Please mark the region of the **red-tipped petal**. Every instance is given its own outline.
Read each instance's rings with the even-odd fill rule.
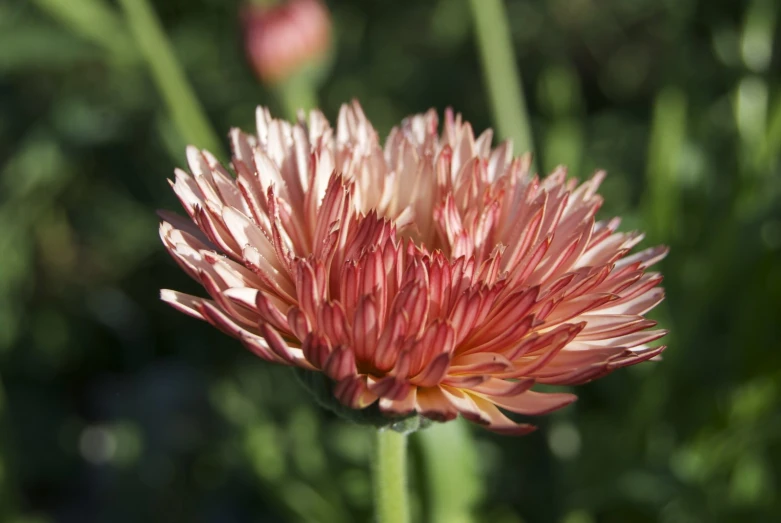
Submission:
[[[163,289],[160,293],[161,300],[169,304],[181,312],[199,319],[206,320],[200,311],[201,304],[207,300],[168,289]]]
[[[351,408],[360,409],[367,407],[373,403],[378,399],[377,395],[370,391],[366,383],[366,377],[352,376],[344,379],[338,382],[334,389],[334,394],[337,399],[345,405]]]

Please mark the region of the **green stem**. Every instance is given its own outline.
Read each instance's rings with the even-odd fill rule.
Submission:
[[[520,72],[515,59],[507,14],[502,0],[470,0],[484,77],[488,87],[494,120],[500,137],[512,139],[518,152],[534,151],[529,118],[526,107]]]
[[[220,142],[210,125],[203,109],[194,93],[154,11],[147,0],[119,0],[135,40],[147,62],[157,87],[165,101],[177,130],[186,141],[200,148],[208,149],[219,157],[225,157]]]
[[[407,435],[390,429],[379,429],[377,434],[373,472],[373,484],[374,490],[376,523],[407,523],[409,519],[409,509],[406,470],[407,446]]]
[[[295,120],[299,110],[307,112],[317,107],[317,93],[311,80],[310,75],[299,73],[275,86],[275,90],[277,98],[282,106],[285,114],[288,119]]]
[[[275,6],[279,3],[279,0],[250,0],[250,4],[251,3],[260,7],[265,8],[271,8]]]

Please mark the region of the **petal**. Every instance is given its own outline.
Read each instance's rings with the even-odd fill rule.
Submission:
[[[317,333],[309,333],[303,341],[301,348],[304,358],[311,363],[314,368],[321,369],[323,368],[331,352],[332,348],[328,338]]]
[[[609,338],[620,336],[655,326],[657,322],[650,320],[645,320],[642,316],[634,315],[614,315],[592,314],[584,314],[579,318],[587,322],[586,327],[578,334],[578,340],[584,341]]]
[[[445,397],[462,416],[474,422],[483,424],[488,421],[480,409],[473,400],[473,396],[461,390],[445,386],[442,386],[441,389]]]
[[[427,364],[420,373],[410,379],[410,382],[420,387],[432,387],[439,384],[446,375],[450,365],[450,355],[444,352]]]
[[[450,376],[465,375],[478,375],[496,373],[504,371],[509,371],[514,368],[513,363],[504,356],[497,353],[476,353],[467,355],[459,355],[454,358],[452,362],[448,373]]]
[[[203,320],[207,319],[200,313],[200,307],[203,302],[208,301],[198,297],[167,289],[162,289],[160,292],[160,296],[161,300],[167,303],[179,311],[191,316]]]
[[[294,336],[300,340],[304,340],[311,330],[312,326],[305,313],[298,307],[294,306],[288,310],[287,319],[287,323]]]
[[[626,257],[617,262],[615,267],[620,268],[624,266],[638,261],[641,262],[641,267],[644,268],[648,267],[656,263],[665,257],[669,253],[669,248],[665,246],[655,246]]]
[[[351,376],[355,376],[357,372],[354,355],[352,351],[348,347],[342,346],[337,346],[332,351],[325,362],[323,370],[327,376],[336,381],[341,381]]]
[[[241,287],[227,289],[222,293],[232,301],[254,312],[259,316],[260,320],[270,324],[276,329],[286,334],[291,332],[288,326],[286,314],[283,313],[280,307],[285,307],[282,303],[261,291],[256,289]],[[289,306],[284,308],[288,310]]]
[[[538,287],[531,288],[512,293],[493,309],[481,327],[462,344],[466,346],[475,347],[494,339],[517,327],[519,323],[529,322],[527,315],[536,301],[539,291]]]
[[[329,302],[323,304],[318,308],[317,315],[317,328],[328,337],[332,344],[339,345],[346,344],[348,341],[347,330],[348,328],[343,307],[339,302]]]
[[[626,348],[631,348],[652,342],[666,335],[669,331],[662,329],[648,331],[636,332],[620,336],[602,339],[590,340],[589,344],[597,347],[604,346],[608,346]]]
[[[225,206],[222,211],[222,217],[226,227],[229,231],[237,245],[244,249],[247,245],[255,248],[274,270],[276,274],[282,274],[282,265],[277,258],[277,254],[271,242],[266,236],[264,232],[245,215],[239,211],[231,207]]]
[[[488,429],[499,434],[508,435],[524,435],[537,430],[535,426],[528,424],[520,424],[513,421],[506,416],[491,402],[477,396],[470,396],[474,403],[480,411],[480,417],[466,416],[470,421],[474,421],[483,425]]]
[[[468,375],[452,376],[448,375],[442,380],[442,384],[453,388],[464,389],[469,389],[479,385],[490,379],[490,376],[486,375]]]
[[[490,377],[472,386],[462,386],[461,388],[467,389],[472,392],[487,396],[503,397],[504,396],[515,396],[529,390],[535,383],[534,379],[507,380]]]
[[[259,330],[260,334],[266,341],[270,350],[283,361],[289,364],[296,364],[297,356],[291,348],[274,328],[267,324],[259,324]]]
[[[370,391],[367,385],[365,376],[352,376],[339,381],[334,388],[334,394],[337,399],[345,405],[354,409],[362,409],[374,403],[378,398],[374,393]]]
[[[449,355],[453,352],[455,335],[453,328],[447,322],[441,321],[435,321],[427,327],[420,339],[413,345],[410,352],[411,358],[410,373],[417,374],[421,372],[435,359],[441,355]]]
[[[267,342],[263,338],[247,333],[243,333],[241,336],[241,340],[245,347],[261,358],[271,362],[285,364],[287,362],[280,358],[270,350]]]
[[[382,372],[387,372],[395,365],[405,337],[407,332],[407,322],[406,315],[402,312],[394,316],[386,325],[374,351],[374,365],[376,369]]]
[[[248,331],[241,327],[211,301],[204,301],[199,304],[199,310],[204,319],[222,331],[231,336],[236,338],[240,338],[242,334],[248,333]]]
[[[546,414],[568,405],[576,400],[577,396],[566,393],[541,393],[529,390],[514,396],[496,396],[481,394],[478,395],[489,401],[509,411],[521,414],[534,416]]]
[[[167,210],[157,210],[158,216],[166,223],[170,224],[171,228],[181,231],[189,235],[201,245],[192,245],[196,250],[205,249],[215,250],[218,248],[212,244],[204,234],[191,219],[185,218]]]
[[[391,415],[406,415],[414,411],[417,399],[418,387],[409,387],[405,395],[399,399],[394,399],[383,397],[379,399],[379,407],[382,412]]]
[[[376,305],[372,296],[368,296],[361,299],[357,307],[353,321],[352,344],[357,361],[362,362],[371,361],[372,352],[376,346],[378,335],[378,321]]]
[[[416,399],[416,410],[423,416],[438,422],[445,422],[456,418],[458,414],[457,410],[447,398],[439,387],[434,387],[430,388],[418,388]]]
[[[558,329],[544,334],[537,339],[531,346],[524,349],[526,355],[517,360],[513,360],[515,366],[513,371],[502,375],[503,378],[510,378],[531,377],[535,371],[544,367],[565,347],[571,342],[584,325],[582,323],[577,325],[564,325]]]
[[[380,398],[385,398],[396,401],[402,400],[407,397],[409,392],[412,387],[405,379],[399,379],[394,376],[387,376],[378,380],[372,380],[370,377],[367,381],[369,389]]]

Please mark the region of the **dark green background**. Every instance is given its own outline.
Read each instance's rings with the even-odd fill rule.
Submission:
[[[87,4],[108,8],[112,17],[83,27],[55,8],[61,0],[4,0],[0,8],[0,522],[146,522],[368,521],[371,503],[367,463],[371,431],[341,422],[313,406],[286,368],[268,366],[207,325],[173,311],[157,300],[159,287],[201,292],[171,261],[158,240],[155,208],[180,209],[165,179],[184,162],[184,146],[114,3],[108,0],[71,0],[71,15]],[[578,403],[540,421],[541,430],[525,438],[507,438],[470,428],[477,446],[448,456],[455,462],[469,454],[478,480],[451,475],[454,492],[465,487],[476,508],[462,521],[513,523],[772,522],[781,520],[781,231],[781,82],[780,7],[775,0],[510,0],[507,7],[541,163],[547,169],[564,162],[581,178],[599,167],[608,169],[602,217],[624,216],[623,228],[648,230],[645,246],[667,242],[672,252],[662,264],[668,298],[654,314],[670,332],[664,361],[626,369],[577,390]],[[333,119],[340,104],[356,97],[383,135],[406,114],[451,105],[481,130],[492,125],[467,0],[332,0],[336,42],[333,67],[319,92],[324,113]],[[236,0],[155,0],[154,5],[212,123],[223,138],[232,125],[252,130],[256,104],[280,107],[244,62]],[[420,521],[430,521],[435,511],[419,439],[412,439],[414,509]]]

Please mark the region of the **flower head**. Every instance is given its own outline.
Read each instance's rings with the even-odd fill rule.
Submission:
[[[331,19],[327,8],[321,0],[290,0],[268,8],[250,4],[243,14],[245,33],[245,46],[248,57],[259,77],[264,81],[273,83],[286,79],[307,64],[318,61],[328,50],[330,45]]]
[[[333,397],[351,409],[375,408],[390,419],[415,414],[441,422],[461,416],[501,433],[524,434],[535,427],[513,422],[501,410],[534,416],[561,408],[576,399],[572,394],[533,392],[534,383],[565,385],[582,383],[660,354],[664,347],[649,345],[666,333],[642,316],[662,300],[661,275],[645,270],[667,254],[660,246],[629,254],[643,235],[616,232],[620,220],[594,221],[602,200],[596,191],[605,174],[600,172],[579,186],[561,167],[543,179],[529,173],[529,156],[513,157],[509,142],[492,149],[490,129],[476,138],[469,123],[447,110],[441,136],[436,111],[413,116],[391,131],[384,145],[357,103],[341,107],[335,130],[317,110],[295,124],[273,119],[265,108],[257,109],[257,136],[231,131],[233,176],[209,152],[187,149],[191,175],[177,169],[173,187],[191,220],[164,213],[160,231],[164,243],[179,265],[206,288],[211,300],[163,289],[162,298],[179,310],[206,321],[238,339],[262,359],[320,373],[330,380]]]

